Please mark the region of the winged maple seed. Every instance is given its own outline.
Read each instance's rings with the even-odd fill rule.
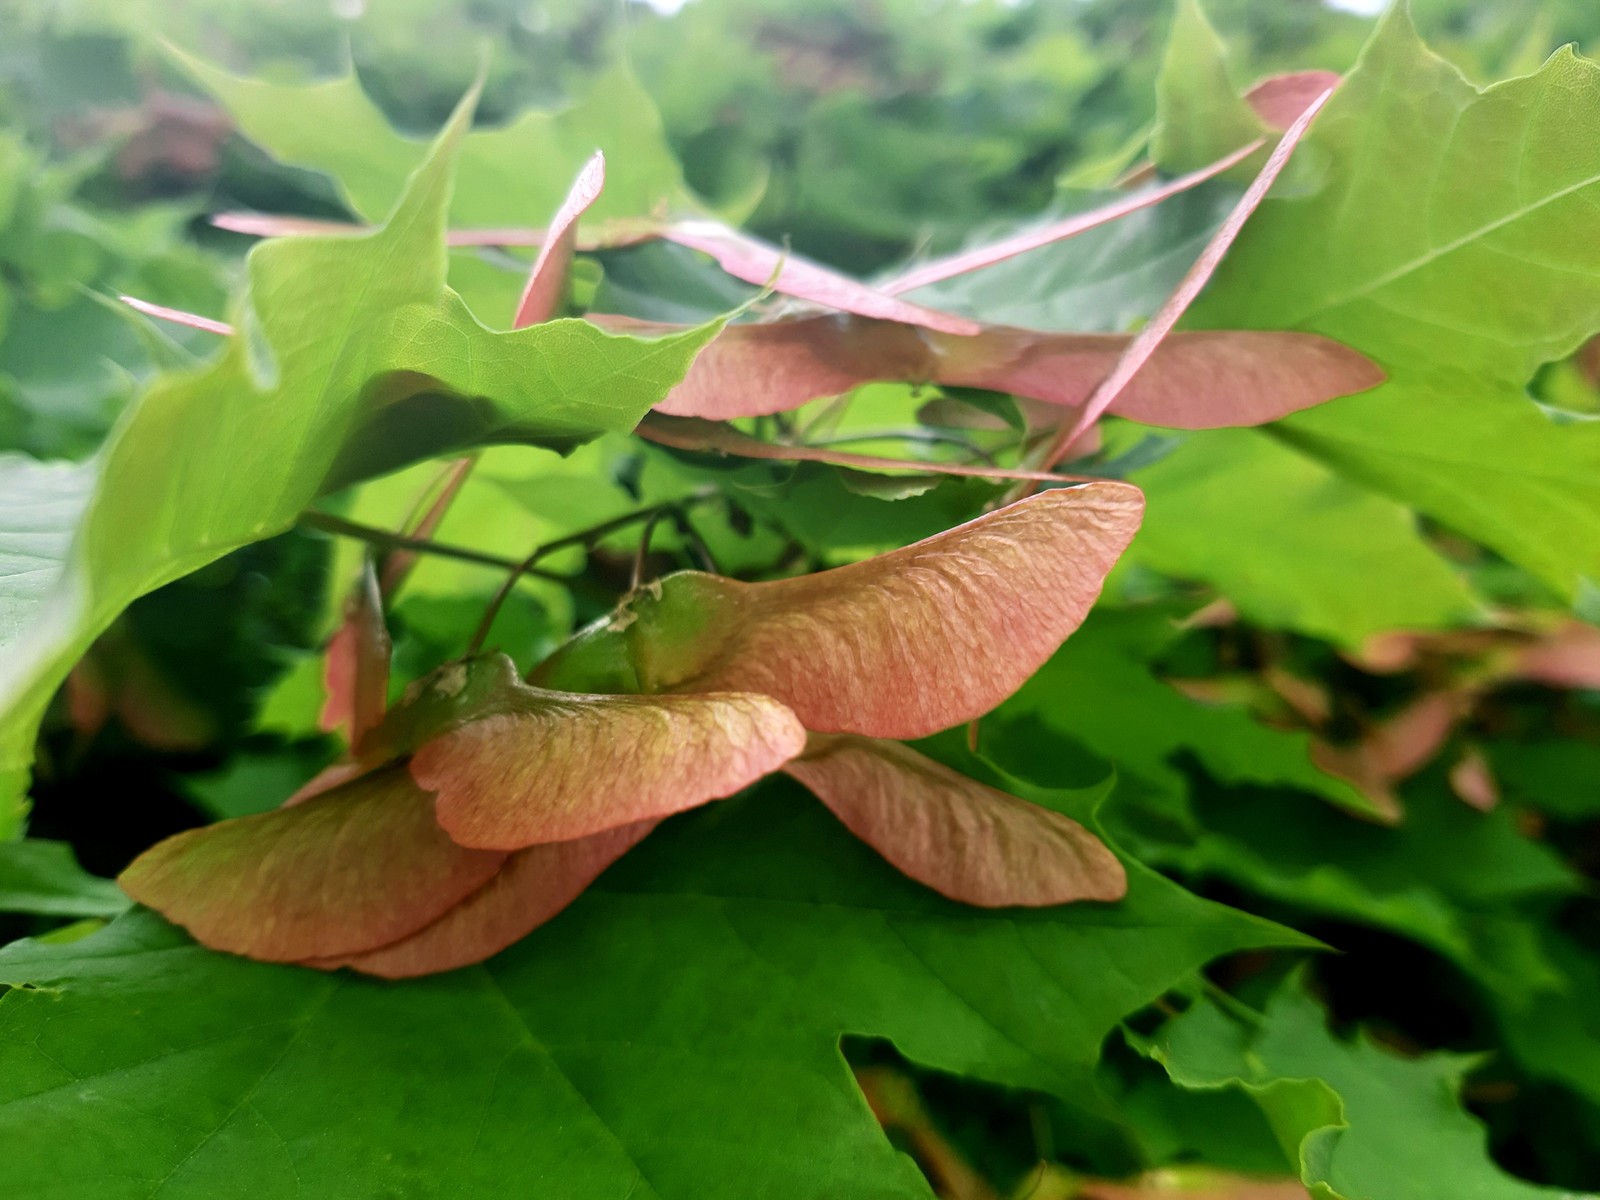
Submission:
[[[634,591],[613,614],[578,634],[524,682],[503,654],[452,663],[416,685],[329,775],[279,810],[182,833],[150,849],[121,876],[124,889],[215,947],[256,958],[399,977],[443,970],[481,960],[548,920],[665,817],[730,795],[774,771],[787,771],[902,872],[955,900],[986,906],[1117,900],[1127,887],[1121,863],[1085,826],[967,778],[891,739],[923,737],[985,713],[1016,689],[1080,624],[1142,518],[1143,496],[1131,485],[1104,482],[1042,493],[906,548],[811,576],[752,584],[686,571]]]

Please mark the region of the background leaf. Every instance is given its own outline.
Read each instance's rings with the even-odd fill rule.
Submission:
[[[1303,329],[1343,341],[1378,361],[1391,376],[1388,385],[1282,422],[1280,435],[1364,484],[1416,507],[1528,569],[1570,598],[1582,579],[1600,576],[1600,425],[1557,422],[1531,402],[1526,386],[1540,364],[1566,356],[1600,327],[1600,252],[1570,234],[1587,221],[1600,185],[1600,151],[1584,131],[1600,120],[1600,67],[1560,51],[1537,74],[1479,91],[1420,43],[1402,5],[1393,10],[1317,124],[1306,148],[1327,157],[1326,180],[1314,195],[1268,203],[1246,231],[1192,319],[1208,326]]]
[[[568,447],[604,432],[629,429],[681,377],[714,325],[650,343],[607,336],[585,322],[553,322],[503,335],[484,329],[444,285],[444,217],[454,145],[463,134],[469,110],[464,107],[384,229],[365,238],[285,239],[260,247],[250,260],[251,290],[239,307],[241,329],[212,365],[161,377],[135,406],[103,458],[84,522],[66,553],[36,561],[5,607],[15,613],[1,630],[8,672],[0,689],[0,775],[10,787],[0,798],[0,827],[15,827],[17,789],[43,708],[70,666],[129,601],[234,549],[286,529],[319,494],[420,458],[495,440]],[[36,505],[31,486],[43,467],[0,478],[20,493],[4,505]],[[88,476],[70,472],[71,488],[81,488]]]

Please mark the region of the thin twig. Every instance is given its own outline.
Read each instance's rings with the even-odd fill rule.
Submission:
[[[685,513],[680,510],[674,514],[674,522],[680,534],[685,540],[699,562],[702,569],[712,574],[720,573],[715,557],[708,545]]]
[[[609,534],[642,521],[652,521],[663,513],[682,509],[712,498],[717,494],[715,489],[703,488],[682,499],[634,511],[536,547],[519,563],[505,563],[512,570],[486,608],[467,650],[468,658],[480,652],[492,626],[518,578],[525,574],[544,575],[533,567],[541,559],[562,550],[575,547],[591,548]],[[554,576],[565,581],[566,577]]]
[[[905,428],[886,430],[849,433],[810,438],[806,441],[806,445],[822,447],[873,441],[908,441],[932,444],[947,444],[966,450],[990,466],[998,466],[996,459],[990,452],[971,440],[957,433],[942,430]]]
[[[426,538],[414,537],[351,521],[331,514],[307,512],[300,517],[299,524],[337,536],[348,537],[387,549],[399,549],[445,557],[503,570],[517,569],[522,565],[514,560],[470,548],[439,542]],[[552,572],[525,570],[520,572],[566,583],[567,577]]]
[[[642,586],[645,567],[654,531],[663,518],[678,514],[676,507],[661,509],[651,514],[644,524],[634,558],[630,578],[630,592],[636,591]]]

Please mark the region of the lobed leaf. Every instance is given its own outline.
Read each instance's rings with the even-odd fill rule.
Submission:
[[[1191,170],[1217,157],[1221,151],[1261,139],[1265,123],[1238,92],[1229,76],[1225,47],[1196,0],[1177,0],[1156,87],[1157,123],[1151,137],[1151,158],[1163,167],[1182,171]]]
[[[1459,1091],[1470,1060],[1443,1052],[1410,1059],[1393,1054],[1365,1034],[1350,1042],[1330,1033],[1321,1010],[1294,979],[1280,988],[1257,1025],[1247,1025],[1210,1001],[1202,1001],[1159,1032],[1155,1054],[1179,1085],[1197,1089],[1240,1087],[1261,1106],[1312,1194],[1338,1200],[1397,1193],[1418,1200],[1450,1200],[1468,1194],[1488,1200],[1578,1200],[1576,1192],[1534,1185],[1504,1172],[1490,1157],[1484,1127],[1462,1107]]]
[[[462,107],[384,228],[364,237],[270,241],[250,254],[248,291],[237,304],[238,330],[211,364],[159,377],[129,411],[96,465],[55,471],[73,484],[73,514],[48,493],[53,540],[32,539],[27,572],[0,581],[0,783],[0,827],[14,825],[37,724],[50,696],[71,665],[130,601],[243,545],[284,531],[320,495],[421,458],[498,440],[567,448],[608,431],[626,431],[675,383],[712,330],[705,328],[650,344],[607,336],[585,322],[555,322],[499,335],[483,328],[445,286],[444,220],[453,154],[470,116],[470,102]],[[36,478],[52,468],[0,471],[0,509],[34,507]],[[81,512],[69,543],[58,535]]]
[[[1567,357],[1600,328],[1600,246],[1572,231],[1588,228],[1600,189],[1600,146],[1590,134],[1600,116],[1600,67],[1563,48],[1535,73],[1481,91],[1421,43],[1403,5],[1393,7],[1319,121],[1310,144],[1326,165],[1317,191],[1265,204],[1192,316],[1196,324],[1221,328],[1294,329],[1333,337],[1380,362],[1391,379],[1372,393],[1291,418],[1274,432],[1361,484],[1417,509],[1486,545],[1572,598],[1583,580],[1600,577],[1600,423],[1555,421],[1528,398],[1527,382],[1543,363]]]
[[[687,199],[688,193],[652,100],[629,71],[619,67],[595,76],[576,103],[560,111],[525,111],[502,127],[471,130],[463,140],[458,183],[449,206],[451,226],[513,226],[526,222],[529,212],[555,212],[562,201],[565,181],[574,177],[598,147],[613,163],[606,194],[596,201],[596,220],[645,217],[664,201]],[[281,161],[331,175],[352,211],[369,222],[381,220],[407,177],[427,156],[427,144],[395,131],[352,74],[307,85],[287,85],[236,76],[182,53],[175,55],[183,67],[225,106],[243,133]]]
[[[1122,1020],[1215,956],[1253,947],[1306,944],[1297,934],[1191,895],[1152,872],[1131,865],[1128,897],[1120,904],[989,911],[952,903],[898,874],[788,781],[773,781],[756,794],[673,818],[534,935],[488,963],[403,986],[207,953],[145,911],[70,946],[22,942],[1,950],[0,1133],[7,1183],[26,1191],[133,1200],[160,1186],[164,1200],[212,1199],[243,1177],[257,1200],[366,1191],[427,1195],[445,1181],[463,1195],[569,1195],[589,1198],[927,1200],[929,1187],[873,1121],[839,1049],[842,1035],[884,1038],[922,1066],[1059,1097],[1075,1114],[1109,1111],[1094,1071],[1104,1038]]]

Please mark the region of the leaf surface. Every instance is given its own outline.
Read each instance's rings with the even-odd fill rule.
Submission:
[[[1579,1200],[1576,1193],[1533,1185],[1503,1172],[1489,1156],[1484,1128],[1462,1108],[1459,1093],[1469,1060],[1445,1053],[1404,1060],[1364,1036],[1353,1042],[1334,1037],[1316,1003],[1292,983],[1277,993],[1256,1030],[1244,1027],[1210,1002],[1199,1003],[1159,1034],[1158,1056],[1178,1083],[1193,1088],[1242,1086],[1259,1102],[1290,1154],[1300,1162],[1303,1182],[1318,1196],[1346,1200],[1381,1194],[1401,1200],[1444,1200],[1469,1195],[1487,1200]]]
[[[1189,171],[1218,157],[1219,153],[1263,137],[1264,122],[1238,92],[1229,76],[1225,47],[1196,0],[1178,0],[1157,85],[1157,125],[1152,136],[1151,155],[1155,162],[1171,170]]]
[[[1219,879],[1300,911],[1389,931],[1451,960],[1487,991],[1520,1007],[1564,991],[1561,975],[1542,946],[1534,914],[1582,886],[1576,876],[1547,846],[1519,831],[1516,815],[1505,808],[1488,814],[1470,810],[1433,778],[1407,790],[1405,820],[1389,828],[1351,819],[1331,810],[1296,809],[1292,822],[1282,815],[1293,799],[1277,789],[1194,787],[1191,797],[1193,830],[1179,835],[1170,819],[1160,820],[1161,805],[1119,800],[1107,810],[1108,824],[1133,844],[1143,860],[1177,872],[1188,882]],[[1337,949],[1340,935],[1329,934]]]
[[[626,68],[618,68],[595,77],[577,103],[556,112],[527,111],[500,128],[474,130],[463,140],[457,185],[448,212],[451,227],[524,226],[559,209],[568,184],[598,148],[610,162],[606,190],[591,210],[595,220],[644,217],[664,201],[687,197],[681,171],[669,147],[653,102]],[[382,220],[408,176],[427,156],[427,143],[403,136],[392,127],[352,74],[308,85],[284,85],[236,76],[186,55],[180,57],[185,68],[225,106],[243,133],[281,161],[322,171],[333,178],[353,212],[371,222]]]
[[[1372,815],[1372,807],[1355,787],[1314,767],[1309,735],[1265,728],[1242,709],[1198,704],[1155,676],[1148,664],[1181,631],[1160,610],[1100,610],[983,726],[1004,746],[1006,762],[1017,758],[1016,773],[1046,781],[1062,781],[1060,771],[1073,757],[1065,747],[1090,751],[1092,777],[1102,777],[1107,764],[1167,794],[1184,794],[1186,783],[1172,760],[1185,751],[1192,752],[1215,778],[1234,785],[1265,784],[1285,786],[1319,796],[1339,806]]]
[[[78,863],[69,843],[40,839],[27,839],[0,844],[0,912],[22,913],[66,917],[114,917],[127,909],[128,899],[113,882],[88,873]]]
[[[1328,163],[1324,184],[1314,194],[1271,201],[1258,214],[1192,316],[1207,327],[1303,330],[1331,336],[1375,359],[1392,377],[1385,387],[1285,421],[1276,432],[1359,482],[1416,508],[1497,551],[1572,596],[1581,578],[1600,579],[1600,423],[1554,421],[1530,400],[1525,387],[1540,364],[1567,356],[1600,327],[1600,246],[1571,232],[1588,226],[1600,187],[1600,145],[1589,133],[1600,120],[1600,67],[1562,49],[1539,72],[1480,91],[1420,43],[1402,6],[1394,8],[1316,125],[1307,147]]]
[[[891,277],[879,286],[893,296],[930,287],[1058,244],[1166,200],[1192,188],[1238,163],[1255,149],[1260,136],[1258,132],[1243,140],[1240,147],[1185,175],[1105,205],[1059,220],[1046,220],[1020,232],[929,262],[923,263]]]
[[[1292,933],[1196,898],[1138,867],[1120,904],[992,912],[954,904],[899,876],[793,785],[776,783],[747,798],[672,820],[553,921],[489,964],[404,985],[257,963],[206,952],[144,912],[72,946],[19,943],[0,954],[0,982],[38,986],[0,994],[0,1141],[8,1146],[7,1180],[22,1189],[121,1197],[211,1198],[243,1177],[257,1200],[318,1194],[566,1194],[588,1198],[927,1198],[927,1186],[875,1125],[838,1051],[842,1033],[888,1038],[917,1063],[1009,1085],[1048,1090],[1090,1110],[1103,1103],[1091,1076],[1102,1038],[1120,1020],[1218,953],[1297,940]]]
[[[1253,430],[1219,430],[1190,438],[1179,450],[1133,476],[1148,495],[1148,519],[1129,557],[1174,577],[1210,582],[1250,620],[1275,628],[1293,629],[1355,648],[1373,635],[1393,629],[1445,629],[1474,616],[1479,605],[1461,575],[1419,535],[1415,515],[1402,505],[1372,493],[1269,435]]]
[[[980,318],[995,324],[1048,332],[1123,333],[1149,317],[1177,284],[1239,196],[1238,187],[1214,180],[1086,231],[914,290],[908,296],[932,307]],[[1054,227],[1085,219],[1099,209],[1133,200],[1116,192],[1067,193],[1036,219],[978,231],[961,253],[985,254],[994,243],[1024,244],[1046,238]]]

